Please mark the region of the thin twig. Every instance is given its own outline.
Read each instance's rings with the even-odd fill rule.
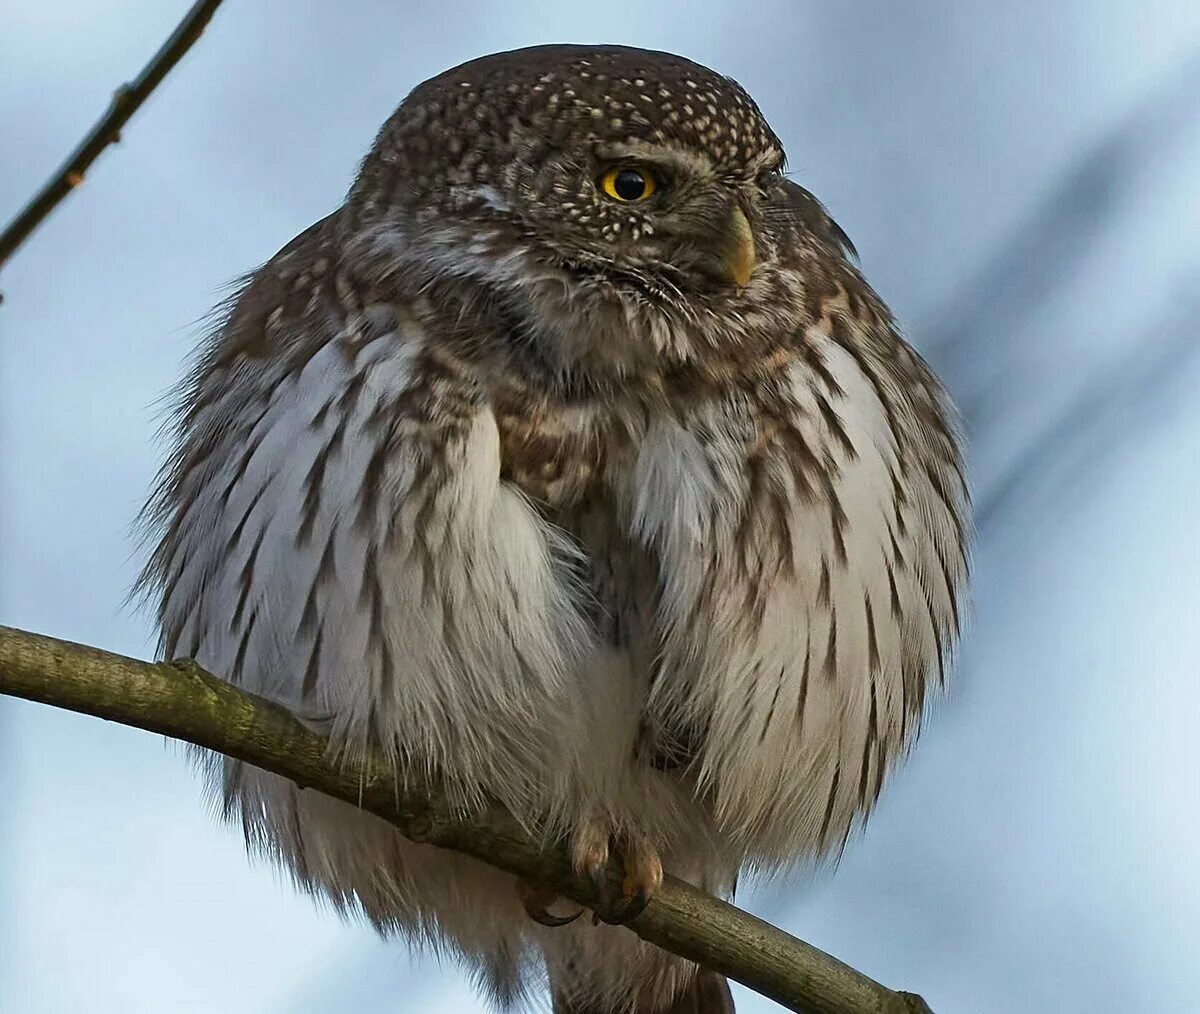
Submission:
[[[0,234],[0,268],[4,265],[21,244],[71,191],[82,183],[89,168],[106,147],[119,142],[121,129],[201,35],[222,0],[199,0],[191,8],[166,41],[134,81],[124,84],[116,90],[108,109],[78,146],[42,188]]]
[[[599,901],[591,879],[574,875],[564,850],[535,844],[504,812],[489,812],[466,818],[449,811],[436,795],[396,782],[392,767],[376,757],[353,763],[342,757],[331,763],[328,741],[278,705],[245,692],[206,673],[193,662],[149,663],[64,641],[0,626],[0,692],[142,728],[224,753],[370,811],[390,821],[409,838],[456,850],[539,884],[592,909]],[[810,1014],[912,1014],[930,1009],[916,995],[894,992],[827,954],[742,911],[669,876],[630,928],[645,940],[725,974],[794,1011]]]

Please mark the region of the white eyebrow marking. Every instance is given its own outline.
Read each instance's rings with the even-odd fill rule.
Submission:
[[[511,206],[493,185],[484,185],[456,187],[452,188],[452,192],[456,197],[465,198],[475,197],[482,201],[484,205],[492,210],[503,212],[512,211]]]

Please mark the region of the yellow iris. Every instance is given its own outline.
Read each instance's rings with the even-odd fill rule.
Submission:
[[[636,203],[647,199],[656,191],[656,184],[653,176],[648,170],[625,166],[611,168],[604,173],[600,180],[600,186],[604,193],[613,199],[626,203]]]

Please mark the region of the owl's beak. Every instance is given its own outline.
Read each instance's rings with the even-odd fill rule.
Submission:
[[[726,245],[723,254],[723,263],[727,278],[741,289],[747,285],[756,262],[756,250],[753,233],[748,219],[741,207],[735,205],[730,216]]]

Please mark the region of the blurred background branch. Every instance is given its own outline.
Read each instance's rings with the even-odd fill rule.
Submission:
[[[226,754],[372,812],[394,824],[410,839],[460,851],[552,890],[592,909],[598,904],[595,884],[573,872],[563,848],[544,848],[532,840],[503,812],[487,812],[468,819],[452,813],[434,794],[415,790],[396,780],[393,766],[379,759],[334,758],[327,740],[274,703],[239,690],[188,662],[150,663],[7,627],[0,627],[0,692],[141,728]],[[792,1010],[809,1014],[903,1014],[930,1010],[918,996],[892,991],[827,954],[738,909],[669,876],[644,911],[628,924],[641,938],[724,973]]]
[[[223,0],[198,0],[134,81],[122,85],[114,92],[109,108],[66,160],[39,191],[0,234],[0,269],[20,245],[73,189],[82,184],[87,171],[104,149],[119,142],[122,128],[199,38]]]

